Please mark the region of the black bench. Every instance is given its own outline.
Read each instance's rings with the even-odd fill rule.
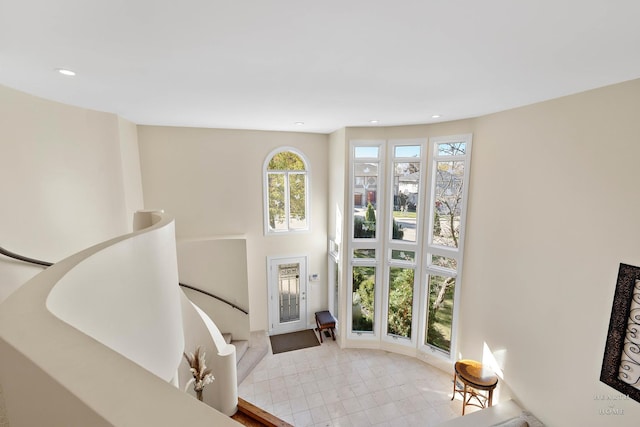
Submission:
[[[332,338],[335,342],[335,330],[336,320],[332,314],[327,310],[324,311],[316,312],[315,314],[315,318],[317,326],[316,330],[319,333],[321,344],[323,341],[322,331],[326,329],[330,330]]]

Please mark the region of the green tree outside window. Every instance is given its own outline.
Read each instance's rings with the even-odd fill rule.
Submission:
[[[269,230],[274,231],[284,231],[300,229],[306,229],[308,225],[307,220],[307,173],[305,163],[301,156],[291,151],[282,151],[274,155],[270,160],[267,166],[268,218]]]

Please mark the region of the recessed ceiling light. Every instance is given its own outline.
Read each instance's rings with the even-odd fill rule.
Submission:
[[[379,120],[375,120],[376,119],[368,121],[372,124],[378,124],[379,122]]]
[[[294,125],[300,126],[304,125],[304,122],[299,121],[294,123],[296,124]]]
[[[441,115],[437,114],[435,114],[431,116],[433,119],[436,119],[441,117]]]
[[[57,68],[56,71],[57,71],[61,74],[65,75],[66,76],[75,76],[76,74],[75,72],[70,70],[61,68]]]

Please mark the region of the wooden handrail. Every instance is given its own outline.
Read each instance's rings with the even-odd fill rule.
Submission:
[[[38,265],[46,268],[54,264],[53,263],[23,256],[7,250],[1,247],[0,248],[0,254],[5,256],[11,258],[24,262]],[[238,310],[248,315],[248,311],[224,299],[209,292],[187,284],[179,283],[181,287],[187,288],[203,294],[227,304],[233,308]]]
[[[40,260],[23,256],[12,252],[0,247],[0,254],[17,260],[46,267],[53,265],[53,263]]]
[[[182,283],[179,283],[180,286],[185,288],[190,289],[208,296],[218,300],[248,315],[248,311],[236,305],[225,299],[215,295],[209,292],[190,285]]]

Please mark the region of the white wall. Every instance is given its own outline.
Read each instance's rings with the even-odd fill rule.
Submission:
[[[247,311],[249,307],[246,240],[243,236],[232,238],[210,238],[191,240],[184,240],[177,242],[178,265],[180,282],[215,295]],[[206,295],[183,287],[183,292],[214,321],[222,333],[232,333],[232,340],[250,340],[250,320],[248,315],[241,311]]]
[[[134,125],[114,115],[72,107],[38,98],[0,86],[0,194],[2,198],[0,213],[0,246],[23,255],[55,262],[74,252],[131,230],[131,212],[142,207],[141,186],[140,179],[134,177],[140,174],[137,159],[137,135],[131,132]],[[25,265],[0,257],[0,301],[41,269]]]
[[[120,149],[122,169],[123,190],[125,207],[125,215],[129,222],[127,231],[132,231],[133,217],[135,212],[143,208],[142,179],[140,169],[140,162],[137,137],[137,125],[118,117],[118,122]]]
[[[619,396],[618,392],[599,382],[599,377],[619,262],[640,265],[640,201],[638,197],[640,146],[640,79],[630,82],[480,118],[475,129],[462,299],[460,350],[463,357],[481,358],[485,342],[503,366],[504,376],[516,396],[551,426],[579,425],[588,426],[612,425],[627,426],[637,425],[640,414],[640,403],[633,401],[596,401],[595,395]],[[624,410],[624,416],[599,415],[611,405]]]
[[[138,133],[145,204],[146,208],[160,208],[176,218],[176,231],[179,239],[234,235],[245,235],[247,240],[247,254],[250,324],[251,330],[268,330],[266,257],[272,256],[309,255],[309,273],[319,273],[320,280],[309,284],[308,302],[309,324],[313,324],[313,313],[327,306],[326,274],[327,268],[327,167],[328,146],[327,135],[297,133],[139,126]],[[311,178],[311,232],[293,236],[264,236],[263,223],[263,190],[262,177],[263,163],[270,152],[283,145],[298,148],[310,162]]]

